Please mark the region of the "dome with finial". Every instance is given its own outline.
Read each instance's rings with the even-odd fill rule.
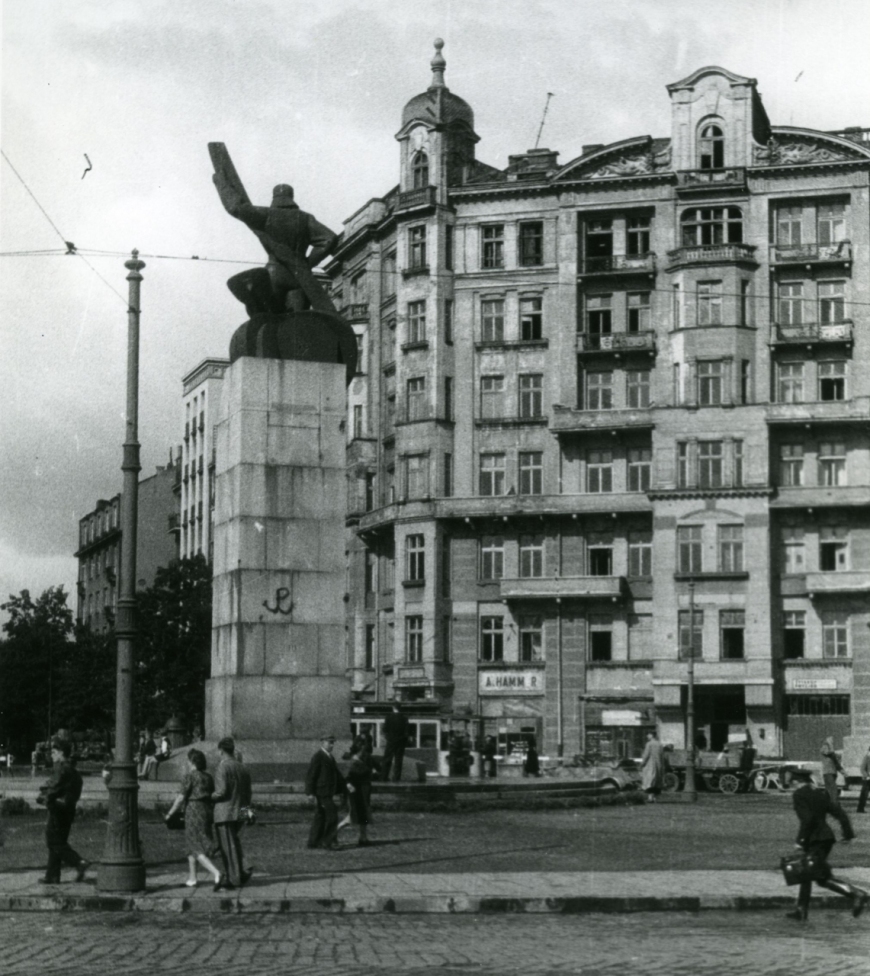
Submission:
[[[435,55],[431,62],[433,78],[430,86],[427,91],[416,96],[409,101],[404,108],[402,118],[402,127],[416,120],[426,125],[442,125],[454,122],[464,122],[472,131],[474,127],[474,115],[470,105],[461,98],[450,92],[444,81],[446,62],[442,54],[444,42],[440,37],[434,41]]]

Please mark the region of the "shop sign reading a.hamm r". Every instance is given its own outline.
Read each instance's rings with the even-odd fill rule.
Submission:
[[[509,696],[516,695],[545,695],[545,677],[543,669],[523,669],[511,670],[494,669],[479,671],[479,695]]]

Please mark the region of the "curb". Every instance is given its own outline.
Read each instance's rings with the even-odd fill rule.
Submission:
[[[618,914],[664,912],[696,913],[708,910],[755,911],[765,909],[788,909],[794,906],[794,897],[789,895],[738,897],[710,895],[669,897],[522,897],[422,896],[376,897],[359,899],[345,898],[252,899],[225,897],[210,899],[175,897],[97,895],[77,896],[22,894],[0,896],[0,912],[164,912],[168,913],[277,915],[296,914],[551,914],[574,915],[593,913]],[[830,907],[839,902],[835,896],[822,896],[813,899],[813,908]]]

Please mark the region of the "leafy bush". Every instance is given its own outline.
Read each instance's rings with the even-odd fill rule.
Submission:
[[[7,816],[15,816],[24,815],[30,813],[32,809],[25,799],[19,797],[11,797],[0,800],[0,815]]]

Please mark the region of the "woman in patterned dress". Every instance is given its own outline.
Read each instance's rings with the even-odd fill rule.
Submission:
[[[189,867],[189,878],[184,885],[192,888],[197,886],[196,868],[197,862],[207,869],[213,877],[215,892],[224,886],[224,878],[211,859],[219,852],[213,834],[213,804],[211,797],[215,789],[212,777],[206,770],[206,758],[200,750],[192,749],[188,753],[188,771],[181,782],[181,791],[176,797],[166,816],[167,820],[178,808],[183,808],[185,813],[185,837]]]

